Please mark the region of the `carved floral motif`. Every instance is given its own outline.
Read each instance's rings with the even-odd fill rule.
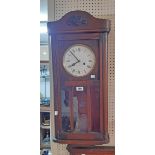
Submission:
[[[74,15],[70,17],[67,21],[67,25],[72,26],[77,26],[86,25],[87,23],[87,19],[85,17],[78,15]]]

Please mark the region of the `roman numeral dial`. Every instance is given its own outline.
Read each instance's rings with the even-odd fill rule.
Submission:
[[[75,44],[67,49],[64,54],[63,59],[63,66],[67,73],[71,74],[72,76],[79,77],[85,76],[89,74],[94,68],[96,61],[95,55],[92,49],[89,47],[85,45],[79,44]]]

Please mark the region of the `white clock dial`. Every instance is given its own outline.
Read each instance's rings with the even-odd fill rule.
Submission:
[[[96,61],[95,55],[91,48],[88,47],[88,46],[80,44],[76,44],[67,49],[65,53],[64,52],[63,61],[63,66],[66,71],[73,76],[78,77],[80,77],[88,75],[93,69],[95,65]]]

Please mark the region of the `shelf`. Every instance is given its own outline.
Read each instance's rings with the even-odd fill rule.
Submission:
[[[40,60],[40,63],[49,63],[49,60]]]
[[[46,106],[40,105],[40,112],[50,112],[51,111],[50,106]]]
[[[41,125],[40,128],[43,129],[50,129],[50,124],[49,126]]]
[[[46,148],[51,148],[51,145],[49,144],[41,144],[40,147],[41,149]]]
[[[40,78],[45,79],[45,78],[48,79],[50,78],[50,75],[45,75],[47,76],[40,76]]]

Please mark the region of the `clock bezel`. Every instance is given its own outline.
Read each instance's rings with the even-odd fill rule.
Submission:
[[[66,71],[64,72],[66,72],[70,75],[74,77],[79,78],[85,77],[91,74],[93,71],[96,65],[96,55],[92,48],[90,46],[83,44],[74,44],[70,46],[69,46],[65,51],[63,55],[62,62],[63,69]],[[94,63],[92,69],[86,74],[79,76],[77,76],[73,74],[66,69],[64,65],[65,54],[72,48],[76,46],[81,46],[86,48],[89,49],[89,53],[90,51],[94,56]]]

